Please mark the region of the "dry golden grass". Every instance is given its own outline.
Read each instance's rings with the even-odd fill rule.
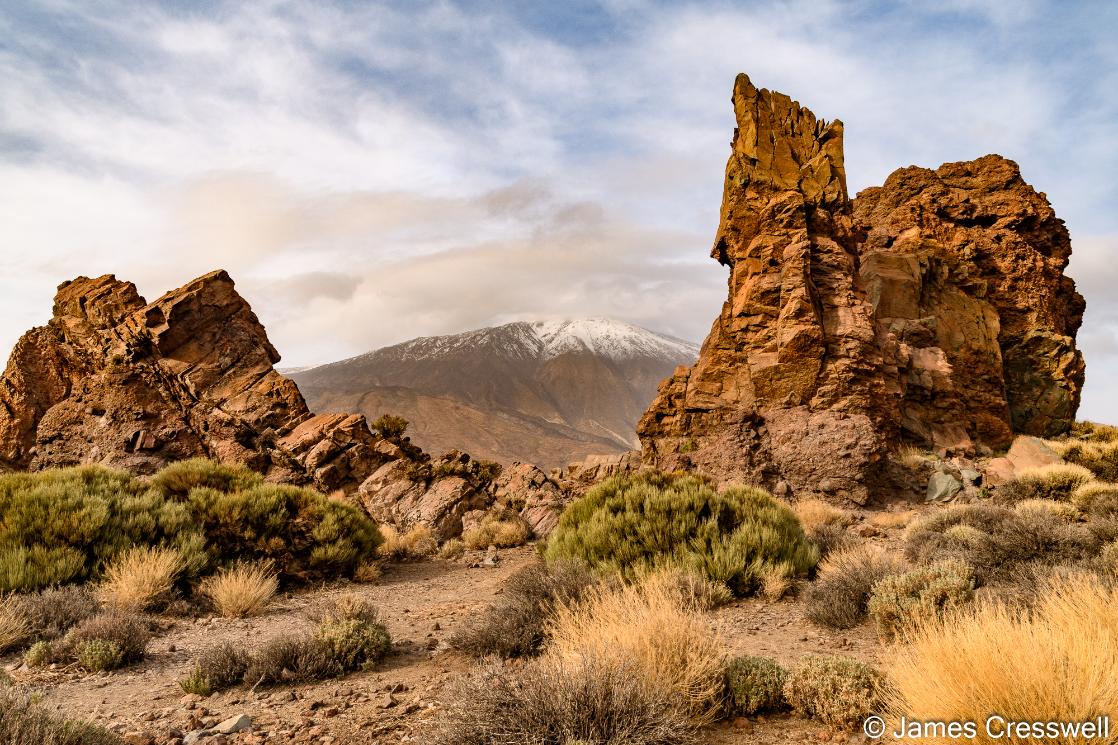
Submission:
[[[403,533],[391,525],[380,525],[380,531],[384,541],[378,549],[378,555],[384,558],[395,560],[418,559],[433,555],[438,549],[438,544],[430,527],[420,524]]]
[[[531,531],[527,523],[520,516],[504,517],[493,515],[486,515],[479,525],[464,532],[461,538],[466,546],[474,550],[483,550],[492,545],[502,549],[524,545],[530,536]]]
[[[870,516],[869,523],[874,526],[881,529],[897,529],[906,527],[912,520],[915,513],[911,511],[896,512],[887,511],[883,512],[877,512]]]
[[[1014,505],[1014,510],[1021,514],[1049,514],[1067,522],[1075,522],[1078,518],[1078,511],[1073,504],[1049,499],[1028,499]]]
[[[236,618],[258,615],[268,606],[278,589],[278,579],[270,563],[266,562],[236,564],[204,580],[201,587],[202,593],[211,600],[217,610],[223,617]]]
[[[97,592],[99,599],[106,605],[132,611],[144,611],[169,598],[177,577],[184,567],[182,555],[175,549],[167,547],[154,547],[138,546],[123,552],[111,561],[105,571],[105,578]]]
[[[15,648],[26,641],[30,630],[26,620],[9,601],[5,599],[0,602],[0,654],[5,653],[11,649]]]
[[[775,567],[767,570],[763,573],[761,580],[761,595],[766,599],[772,602],[778,601],[784,597],[790,589],[792,584],[792,580],[785,568]]]
[[[915,469],[924,465],[927,461],[927,453],[914,445],[902,445],[893,453],[892,458],[896,462],[901,464],[910,469]]]
[[[721,694],[725,644],[696,607],[686,602],[679,591],[678,576],[671,572],[649,574],[640,583],[615,587],[596,587],[588,591],[579,604],[559,606],[548,630],[551,641],[546,654],[569,662],[588,658],[609,666],[634,671],[652,685],[681,697],[697,722],[711,721],[715,717]]]
[[[792,507],[803,527],[804,531],[809,535],[814,535],[821,526],[832,525],[843,527],[850,525],[854,517],[848,512],[818,499],[807,499],[796,502]]]
[[[1036,742],[1008,737],[996,741],[987,736],[983,723],[993,713],[1011,720],[1038,721],[1083,721],[1118,712],[1118,591],[1087,575],[1078,575],[1053,586],[1030,616],[996,605],[980,605],[974,613],[959,612],[940,623],[928,623],[916,629],[905,644],[895,648],[886,669],[892,692],[889,703],[890,725],[895,725],[901,715],[916,720],[973,720],[979,723],[977,743],[1015,743]],[[1057,742],[1086,742],[1080,739],[1062,739]]]
[[[383,573],[383,569],[378,561],[366,561],[358,565],[354,573],[354,581],[361,583],[374,583],[379,580]]]

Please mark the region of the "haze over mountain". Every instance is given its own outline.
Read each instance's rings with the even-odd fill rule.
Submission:
[[[312,410],[363,413],[372,420],[385,413],[399,414],[412,422],[408,432],[417,444],[435,453],[458,448],[478,457],[507,462],[520,459],[549,469],[591,454],[622,452],[639,446],[634,432],[637,421],[655,395],[658,383],[679,365],[693,363],[698,354],[698,345],[615,320],[595,318],[570,321],[517,322],[448,336],[423,337],[335,363],[288,373],[298,384]]]

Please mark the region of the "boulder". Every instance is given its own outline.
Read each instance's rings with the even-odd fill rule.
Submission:
[[[738,76],[732,98],[737,124],[726,169],[721,217],[711,256],[729,269],[729,293],[694,366],[680,369],[665,381],[638,426],[643,464],[666,470],[695,469],[723,483],[744,482],[782,488],[786,495],[863,503],[892,489],[886,455],[901,442],[949,456],[971,457],[1007,447],[1016,432],[1048,437],[1067,431],[1074,420],[1084,376],[1083,360],[1074,343],[1085,305],[1065,270],[1071,250],[1067,232],[1044,196],[1024,182],[1016,164],[997,155],[931,169],[907,167],[851,200],[846,190],[842,122],[822,120],[784,94],[756,88],[745,74]]]

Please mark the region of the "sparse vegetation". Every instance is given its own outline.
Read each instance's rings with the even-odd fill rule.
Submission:
[[[730,716],[744,716],[777,709],[784,704],[783,689],[788,673],[774,660],[768,657],[745,656],[732,659],[724,670],[725,692],[724,712]]]
[[[897,448],[891,456],[894,461],[901,464],[907,468],[915,470],[924,467],[928,462],[928,454],[924,451],[912,444],[905,444]]]
[[[1071,463],[1086,467],[1093,472],[1098,479],[1109,482],[1118,481],[1118,428],[1112,426],[1089,423],[1078,423],[1074,433],[1079,438],[1065,440],[1060,451],[1061,456]]]
[[[205,696],[240,684],[244,678],[249,665],[249,657],[246,653],[229,643],[222,643],[204,650],[195,661],[190,673],[178,683],[184,692]]]
[[[1052,516],[1069,523],[1077,520],[1079,513],[1075,506],[1068,502],[1063,502],[1047,499],[1030,499],[1019,502],[1014,505],[1015,512],[1025,515],[1032,513],[1042,513]]]
[[[286,634],[267,640],[252,654],[243,679],[253,685],[273,686],[288,683],[306,683],[340,676],[343,672],[337,661],[332,658],[328,649],[311,635]]]
[[[60,638],[73,627],[96,614],[100,607],[91,590],[87,587],[71,585],[62,587],[46,589],[38,592],[14,595],[8,598],[6,605],[27,624],[27,638],[49,641]]]
[[[803,575],[818,562],[818,549],[809,541],[793,511],[760,489],[733,486],[720,494],[698,476],[647,472],[631,476],[615,477],[599,484],[565,510],[544,551],[548,562],[568,558],[586,561],[593,567],[617,570],[630,579],[645,568],[674,563],[725,584],[741,596],[757,590],[766,572],[776,567],[788,576]]]
[[[146,620],[136,614],[115,609],[111,609],[80,622],[69,632],[61,643],[60,654],[68,653],[89,670],[108,670],[134,663],[142,659],[151,636]]]
[[[819,720],[825,724],[839,729],[850,730],[860,725],[867,716],[878,711],[883,691],[883,677],[878,671],[856,659],[842,656],[807,656],[789,672],[783,688],[784,698],[798,715]]]
[[[887,668],[890,686],[889,709],[894,717],[903,715],[911,719],[966,720],[984,721],[993,711],[1009,720],[1084,722],[1106,712],[1118,712],[1118,688],[1112,684],[1118,664],[1118,590],[1084,574],[1053,587],[1030,614],[994,604],[980,606],[972,613],[952,615],[940,622],[920,626],[894,652]],[[978,743],[1003,742],[990,739],[980,725]]]
[[[940,617],[971,602],[974,597],[974,583],[969,565],[957,560],[948,560],[883,578],[874,585],[867,609],[882,636],[889,638],[902,634],[914,627]]]
[[[74,654],[80,666],[86,670],[92,672],[112,671],[124,666],[124,651],[117,642],[98,638],[94,638],[76,643],[74,647]]]
[[[508,548],[524,545],[530,536],[531,531],[527,523],[516,514],[507,515],[495,512],[491,512],[485,515],[477,526],[465,531],[462,536],[462,540],[468,548],[475,550],[483,550],[492,545],[498,548]]]
[[[21,646],[29,636],[29,630],[27,621],[18,611],[9,600],[0,601],[0,654]]]
[[[1090,517],[1101,518],[1118,516],[1118,484],[1106,482],[1090,482],[1079,487],[1072,495],[1072,502],[1080,512]]]
[[[997,487],[995,494],[997,501],[1004,504],[1014,504],[1022,501],[1042,499],[1068,502],[1078,488],[1094,479],[1094,474],[1088,469],[1082,466],[1071,464],[1055,464],[1046,466],[1022,470],[1016,474],[1014,478]]]
[[[41,639],[30,646],[24,656],[24,663],[29,667],[41,667],[52,663],[56,661],[57,655],[52,643]]]
[[[47,713],[30,697],[0,686],[0,741],[8,745],[123,745],[123,740],[114,733],[87,723],[64,719]]]
[[[456,684],[447,692],[443,714],[432,726],[425,741],[438,745],[504,745],[508,743],[561,743],[565,745],[612,743],[631,745],[688,745],[697,741],[697,728],[672,694],[642,678],[639,672],[584,656],[567,659],[548,656],[513,670],[502,664],[486,666]]]
[[[175,548],[139,546],[127,550],[116,556],[105,569],[105,578],[97,592],[104,604],[134,611],[144,611],[160,604],[165,604],[170,598],[176,577],[183,570],[183,561],[180,553]]]
[[[476,657],[495,655],[505,658],[511,658],[535,655],[540,652],[547,638],[547,624],[557,607],[577,601],[594,582],[585,565],[575,562],[559,561],[549,566],[538,564],[529,565],[511,576],[497,602],[451,639],[452,646]]]
[[[331,603],[321,615],[315,637],[344,673],[373,665],[384,657],[391,648],[391,638],[385,626],[380,622],[378,613],[372,605],[355,595],[342,596]]]
[[[409,425],[408,420],[401,416],[386,413],[379,417],[370,424],[370,428],[376,433],[385,439],[393,441],[401,439],[405,433]]]
[[[844,528],[852,524],[853,518],[849,512],[818,499],[808,499],[795,502],[793,509],[809,537],[814,536],[817,530],[825,526],[832,526]]]
[[[861,546],[844,550],[827,557],[821,565],[817,576],[807,592],[805,599],[806,616],[814,623],[836,629],[846,629],[858,625],[867,617],[869,601],[874,585],[883,579],[902,570],[902,565],[899,560],[876,547]]]
[[[448,561],[454,561],[460,558],[464,555],[466,548],[465,543],[459,539],[450,539],[441,546],[438,553],[439,558]]]

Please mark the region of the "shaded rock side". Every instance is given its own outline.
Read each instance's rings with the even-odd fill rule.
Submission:
[[[262,325],[223,270],[199,278],[149,304],[138,294],[134,285],[109,275],[93,279],[81,277],[59,287],[52,318],[46,326],[31,330],[17,343],[0,384],[0,465],[29,470],[93,463],[149,474],[176,460],[198,456],[245,463],[273,481],[309,485],[327,493],[340,490],[374,496],[378,490],[427,505],[455,499],[470,503],[476,493],[487,499],[483,479],[437,478],[426,455],[406,441],[392,442],[372,433],[363,416],[346,414],[311,414],[297,386],[272,368],[279,358]],[[436,508],[427,517],[436,524],[446,516]]]
[[[947,454],[982,454],[1008,446],[1016,432],[1053,437],[1073,423],[1084,375],[1083,360],[1074,343],[1085,304],[1064,272],[1071,249],[1066,229],[1044,197],[1023,181],[1015,163],[995,155],[936,169],[904,168],[851,201],[846,193],[841,122],[825,123],[781,93],[758,89],[742,74],[735,83],[733,102],[738,124],[726,173],[721,219],[712,256],[730,268],[729,295],[695,364],[666,379],[638,427],[645,465],[701,470],[721,481],[757,482],[786,495],[812,495],[863,502],[887,483],[884,454],[903,441]]]

